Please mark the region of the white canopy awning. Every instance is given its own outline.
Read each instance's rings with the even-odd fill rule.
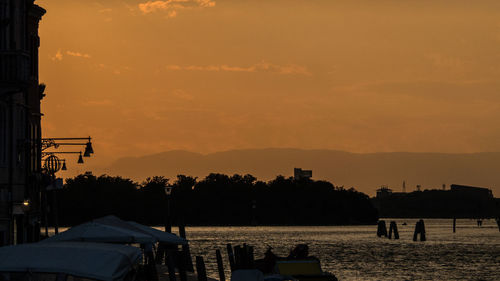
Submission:
[[[71,228],[63,232],[41,241],[43,243],[50,242],[73,241],[99,242],[108,243],[154,243],[158,240],[150,235],[128,229],[92,222],[88,222]]]
[[[141,256],[141,251],[137,248],[129,246],[99,243],[69,242],[63,242],[59,243],[45,243],[25,244],[0,248],[0,272],[22,272],[63,273],[75,276],[106,281],[122,280],[130,270],[139,260]]]
[[[171,233],[161,231],[154,228],[143,225],[132,221],[127,222],[138,228],[143,230],[144,231],[157,238],[159,241],[167,244],[182,245],[188,244],[188,241],[184,238],[183,238]]]
[[[171,233],[161,231],[151,227],[147,226],[131,221],[124,221],[117,217],[112,215],[106,216],[92,221],[92,222],[115,227],[121,228],[132,231],[137,232],[154,237],[157,241],[168,244],[177,245],[183,245],[188,243],[187,240],[176,235]]]

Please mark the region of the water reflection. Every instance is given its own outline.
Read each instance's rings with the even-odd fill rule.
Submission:
[[[217,268],[214,249],[221,249],[225,265],[225,270],[229,270],[227,255],[225,251],[227,242],[236,245],[246,243],[255,246],[256,258],[260,258],[269,245],[277,255],[286,256],[294,245],[301,243],[309,244],[309,253],[320,258],[324,270],[332,272],[341,280],[500,280],[500,233],[494,220],[484,220],[482,228],[478,227],[475,220],[462,219],[457,221],[457,232],[453,234],[452,219],[425,219],[427,242],[416,242],[412,241],[416,219],[387,219],[385,221],[396,220],[400,236],[400,240],[390,240],[386,238],[378,238],[376,234],[377,226],[335,226],[299,227],[187,227],[187,237],[190,241],[192,256],[204,256],[208,274],[217,279]],[[177,233],[175,226],[172,230]]]

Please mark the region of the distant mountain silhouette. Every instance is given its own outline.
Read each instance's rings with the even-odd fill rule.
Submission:
[[[497,198],[500,194],[500,188],[496,187],[500,182],[500,175],[498,171],[500,160],[500,153],[496,152],[464,154],[422,153],[409,153],[405,152],[361,154],[330,150],[270,149],[260,149],[233,150],[208,154],[202,154],[184,151],[171,151],[139,157],[130,157],[119,159],[107,168],[99,172],[111,175],[118,175],[140,181],[149,176],[165,176],[173,179],[177,174],[191,175],[203,178],[210,173],[241,174],[251,174],[261,180],[266,181],[274,178],[278,175],[293,176],[293,167],[298,167],[313,170],[313,179],[330,181],[336,185],[348,188],[353,187],[360,191],[373,196],[376,189],[383,185],[387,185],[395,191],[402,191],[402,181],[406,180],[406,191],[413,191],[418,183],[423,189],[440,188],[445,183],[448,189],[451,183],[488,187],[492,189]]]

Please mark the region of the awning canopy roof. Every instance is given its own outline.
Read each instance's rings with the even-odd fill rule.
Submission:
[[[124,221],[117,217],[112,215],[107,216],[91,221],[93,222],[105,225],[124,229],[140,233],[151,236],[157,241],[168,244],[176,245],[180,245],[187,244],[187,240],[176,235],[171,233],[161,231],[151,227],[147,226],[131,221]]]
[[[44,243],[51,242],[72,241],[100,242],[105,243],[155,243],[157,239],[147,234],[132,230],[98,223],[92,221],[71,228],[63,232],[46,239],[41,242]]]
[[[55,273],[63,273],[75,276],[106,281],[122,280],[130,270],[139,260],[141,256],[141,252],[139,248],[123,245],[97,243],[75,242],[62,242],[60,243],[45,243],[25,244],[0,248],[0,272],[32,272]]]
[[[185,239],[174,234],[161,231],[154,228],[131,221],[125,221],[115,216],[109,215],[71,228],[63,232],[42,241],[42,243],[49,242],[74,241],[100,242],[105,243],[136,243],[143,244],[159,242],[172,245],[183,245],[189,242]]]
[[[158,241],[168,244],[180,245],[184,245],[188,243],[188,241],[184,238],[183,238],[171,233],[161,231],[154,228],[150,227],[131,221],[126,222],[140,229],[158,239]]]

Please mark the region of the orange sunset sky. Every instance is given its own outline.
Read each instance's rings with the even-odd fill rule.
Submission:
[[[177,0],[157,1],[135,0],[36,0],[37,4],[48,10],[40,25],[40,81],[47,84],[47,97],[42,101],[44,137],[67,137],[92,136],[96,153],[88,162],[89,167],[106,164],[120,157],[141,155],[177,149],[206,153],[231,149],[281,147],[342,150],[354,152],[387,152],[391,151],[469,153],[500,150],[500,1],[444,1],[388,0],[374,1],[292,0]]]

